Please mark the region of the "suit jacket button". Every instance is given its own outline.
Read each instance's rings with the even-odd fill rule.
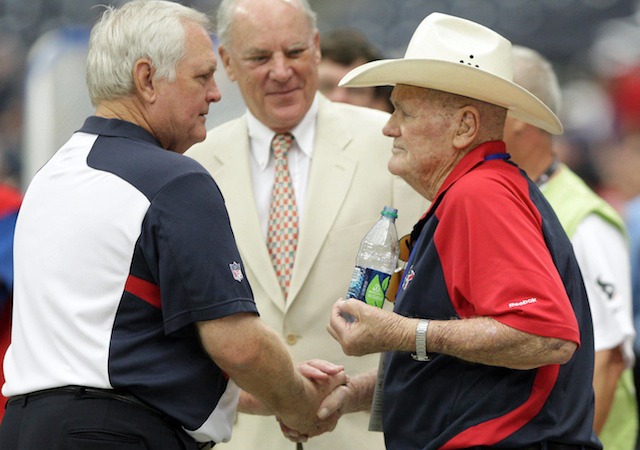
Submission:
[[[293,345],[297,342],[298,336],[292,333],[286,336],[286,341],[289,345]]]

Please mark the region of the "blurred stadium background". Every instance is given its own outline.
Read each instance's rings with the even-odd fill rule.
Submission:
[[[464,17],[491,27],[515,43],[532,47],[550,59],[560,75],[566,102],[562,117],[567,131],[563,155],[591,184],[613,189],[622,199],[640,193],[640,181],[628,180],[608,164],[611,157],[637,158],[640,149],[608,145],[604,151],[601,144],[618,137],[619,108],[611,94],[611,85],[625,76],[625,114],[640,114],[640,81],[635,71],[640,62],[640,32],[638,0],[309,0],[318,15],[318,23],[321,33],[337,28],[352,27],[361,30],[389,57],[401,57],[415,28],[427,14],[437,11]],[[124,0],[0,0],[0,179],[24,188],[37,168],[58,148],[92,111],[84,84],[84,59],[89,28],[101,12],[100,3],[122,4]],[[224,100],[210,110],[209,126],[241,114],[243,105],[235,89],[221,72],[219,79]],[[209,13],[214,12],[220,0],[181,1]]]

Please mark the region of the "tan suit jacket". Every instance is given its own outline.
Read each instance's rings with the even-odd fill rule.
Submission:
[[[400,236],[409,232],[412,226],[426,210],[428,203],[399,178],[391,175],[386,168],[393,141],[381,134],[388,115],[379,111],[329,101],[320,95],[320,100],[305,208],[300,225],[300,232],[289,296],[286,303],[273,269],[259,221],[251,182],[250,153],[246,120],[242,117],[218,126],[209,132],[205,141],[191,148],[186,154],[200,162],[212,175],[223,193],[234,233],[262,320],[279,333],[289,350],[294,362],[301,362],[314,358],[319,358],[343,365],[350,377],[377,368],[379,356],[347,357],[326,330],[332,304],[346,293],[361,239],[378,219],[383,206],[391,205],[399,209],[397,227]],[[382,433],[368,432],[368,412],[344,415],[333,432],[314,438],[304,444],[304,449],[315,450],[360,449],[372,450],[384,448]],[[219,446],[225,449],[282,449],[293,450],[295,445],[283,437],[274,417],[258,417],[239,414],[230,443]]]

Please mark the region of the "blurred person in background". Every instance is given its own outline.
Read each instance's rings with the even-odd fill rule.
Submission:
[[[19,186],[19,181],[23,114],[22,99],[23,90],[22,77],[25,56],[27,51],[16,36],[0,30],[0,159],[0,182],[15,186]]]
[[[623,211],[628,230],[630,242],[631,266],[634,323],[637,331],[640,329],[640,178],[638,174],[640,170],[640,64],[637,63],[620,71],[608,80],[607,87],[614,105],[620,152],[616,155],[620,161],[617,166],[621,169],[617,172],[621,184],[624,184],[624,192],[627,198]],[[636,363],[634,374],[637,399],[640,403],[640,365]],[[640,358],[640,335],[636,335],[634,346],[636,358]],[[640,435],[635,448],[640,449]]]
[[[353,68],[368,62],[382,59],[382,54],[367,38],[365,34],[356,29],[339,29],[322,35],[320,39],[321,59],[318,69],[318,83],[320,92],[326,96],[329,100],[374,108],[389,112],[393,112],[393,107],[389,99],[392,87],[388,86],[380,86],[355,89],[338,86],[339,81]]]
[[[361,240],[377,220],[384,204],[399,209],[397,224],[399,235],[409,233],[412,224],[425,212],[428,203],[399,178],[391,175],[385,168],[393,143],[380,132],[389,115],[377,110],[331,101],[318,91],[318,66],[320,62],[320,41],[315,15],[306,0],[223,0],[218,11],[219,53],[229,78],[237,83],[248,109],[245,115],[208,131],[207,139],[186,152],[210,171],[224,195],[234,233],[262,319],[279,333],[294,361],[306,361],[310,355],[343,365],[351,380],[344,389],[357,393],[371,370],[378,366],[378,355],[349,359],[326,331],[326,318],[335,299],[346,294]],[[297,445],[306,449],[334,450],[340,448],[369,450],[384,449],[382,433],[367,432],[370,413],[363,411],[343,417],[334,431]],[[239,414],[233,438],[223,449],[294,449],[296,445],[286,439],[274,419]],[[274,237],[277,221],[270,209],[284,177],[276,167],[276,157],[286,160],[290,211],[295,211],[287,226],[289,247],[282,258],[278,254],[277,241]],[[281,145],[272,145],[273,138],[286,140],[288,150],[286,158],[280,158]],[[363,396],[363,410],[368,410],[372,402]]]
[[[618,210],[623,213],[625,203],[634,197],[640,194],[640,135],[640,61],[630,67],[624,68],[604,82],[606,91],[611,99],[614,116],[614,134],[608,147],[609,152],[603,156],[600,162],[604,169],[607,183],[617,191],[620,204]]]
[[[27,190],[18,215],[14,244],[15,286],[11,341],[4,363],[6,381],[1,392],[10,399],[0,430],[0,448],[6,450],[65,449],[201,449],[229,439],[242,388],[246,391],[240,407],[277,415],[284,424],[303,427],[311,435],[334,428],[335,418],[321,422],[315,414],[321,399],[348,379],[340,367],[316,360],[298,367],[313,381],[298,373],[278,336],[260,320],[233,235],[222,196],[213,179],[198,163],[180,154],[206,136],[205,118],[211,104],[222,98],[214,78],[217,65],[208,16],[173,1],[131,1],[116,9],[108,6],[91,32],[87,61],[87,85],[95,112],[34,177]]]
[[[632,318],[632,308],[629,254],[626,229],[622,219],[615,209],[592,191],[571,169],[561,162],[554,151],[553,136],[544,130],[520,120],[508,116],[505,126],[504,140],[514,162],[518,164],[539,187],[554,209],[571,241],[585,282],[594,326],[595,358],[594,378],[595,406],[594,428],[606,449],[629,450],[634,449],[638,430],[638,415],[633,376],[634,357],[633,346],[635,334]],[[514,46],[514,81],[538,97],[557,115],[561,107],[560,87],[555,73],[550,63],[536,51],[522,46]]]
[[[13,288],[13,239],[16,218],[22,195],[16,188],[19,184],[19,158],[22,127],[22,107],[20,75],[22,70],[26,51],[14,35],[0,30],[0,196],[0,387],[4,382],[4,374],[2,363],[10,341],[11,325],[11,308]],[[6,398],[0,394],[0,423],[4,415]]]
[[[640,35],[639,10],[636,6],[636,12],[633,16],[607,21],[598,29],[590,53],[590,59],[598,81],[609,100],[612,120],[612,130],[606,142],[598,152],[602,156],[599,161],[607,191],[624,218],[626,223],[630,242],[631,271],[634,322],[636,333],[634,348],[636,359],[634,374],[637,401],[640,403],[640,343],[640,179],[640,95],[640,47],[628,43],[637,42]],[[640,449],[640,435],[636,444],[636,449]]]
[[[628,228],[630,244],[631,270],[633,305],[634,321],[635,329],[640,331],[640,195],[632,199],[626,204],[625,213],[625,221]],[[640,365],[636,363],[634,370],[634,376],[636,392],[636,398],[640,403]],[[634,348],[636,359],[640,356],[640,337],[636,336],[634,343]],[[640,449],[640,436],[636,442],[635,449]]]
[[[13,242],[16,220],[22,197],[19,191],[8,185],[0,184],[0,387],[4,382],[4,371],[2,365],[10,341],[11,325],[11,312],[13,288]],[[0,423],[4,415],[6,398],[0,394]]]

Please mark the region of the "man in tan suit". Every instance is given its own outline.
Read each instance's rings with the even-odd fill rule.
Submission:
[[[246,115],[212,129],[204,142],[186,152],[210,171],[223,193],[234,233],[262,320],[280,333],[295,361],[322,358],[344,366],[351,378],[347,389],[358,390],[360,379],[378,365],[378,356],[348,358],[326,331],[330,310],[335,299],[346,294],[361,239],[376,221],[385,204],[399,209],[397,224],[399,235],[406,234],[427,208],[428,203],[399,178],[390,174],[386,168],[393,143],[381,131],[389,115],[376,110],[331,102],[317,92],[317,67],[320,60],[319,37],[314,14],[305,0],[223,0],[218,13],[219,52],[228,76],[237,82],[248,109]],[[286,288],[282,288],[274,270],[267,244],[269,211],[275,166],[270,144],[274,134],[291,132],[294,142],[288,153],[288,164],[297,210],[298,230],[293,269]],[[375,450],[384,448],[382,433],[368,432],[369,412],[357,412],[344,415],[333,432],[311,439],[297,448],[332,450],[343,448]],[[297,446],[284,438],[274,418],[239,414],[231,441],[221,447],[231,449],[293,449]],[[346,405],[343,414],[359,405]]]

